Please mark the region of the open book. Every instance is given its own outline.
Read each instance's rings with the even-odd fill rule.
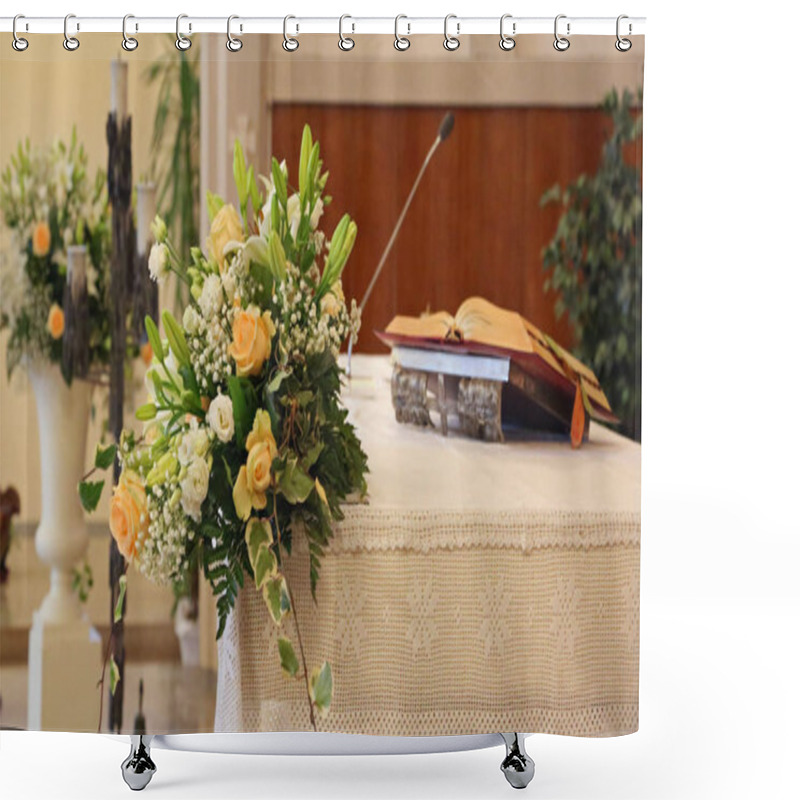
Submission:
[[[499,307],[480,297],[473,297],[464,301],[454,315],[444,311],[419,317],[395,316],[385,331],[376,335],[389,345],[424,349],[504,357],[534,382],[527,381],[529,394],[534,401],[536,383],[569,400],[570,409],[569,424],[572,440],[575,447],[583,439],[585,415],[613,423],[618,422],[594,373],[555,341],[517,313]],[[564,402],[556,402],[550,411],[560,418],[564,418]],[[517,386],[525,391],[526,380],[516,380]]]

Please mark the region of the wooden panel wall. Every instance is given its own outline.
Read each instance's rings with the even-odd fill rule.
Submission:
[[[456,108],[454,132],[434,156],[382,275],[366,308],[358,349],[369,352],[386,351],[372,331],[384,327],[396,313],[417,314],[427,308],[455,311],[462,300],[476,293],[502,306],[515,309],[569,347],[571,338],[567,319],[555,320],[553,295],[545,292],[540,253],[554,233],[560,213],[555,207],[539,208],[540,195],[557,181],[562,185],[596,169],[609,120],[597,109],[531,108]],[[346,296],[361,299],[421,164],[435,137],[446,108],[279,104],[272,109],[273,152],[286,159],[294,179],[302,127],[307,121],[321,144],[325,167],[332,173],[327,187],[334,200],[322,220],[329,236],[340,214],[348,211],[360,226],[357,243],[344,274]]]

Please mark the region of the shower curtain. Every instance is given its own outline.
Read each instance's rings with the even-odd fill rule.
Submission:
[[[118,35],[86,34],[70,53],[59,36],[33,36],[25,53],[2,46],[0,149],[0,328],[0,489],[3,543],[2,724],[33,729],[154,733],[316,731],[393,736],[442,736],[513,731],[615,737],[638,729],[641,380],[642,92],[644,40],[619,50],[614,36],[577,37],[563,50],[548,36],[522,36],[510,50],[491,36],[464,37],[456,50],[431,35],[403,39],[357,33],[348,37],[250,35],[239,50],[217,34],[194,35],[189,49],[176,48],[173,36],[142,36],[135,51],[121,49]]]

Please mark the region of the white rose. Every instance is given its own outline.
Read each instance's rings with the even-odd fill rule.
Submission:
[[[300,197],[295,193],[288,197],[287,204],[287,218],[289,222],[291,232],[293,237],[296,237],[300,219]]]
[[[201,294],[198,300],[201,310],[206,318],[210,317],[217,313],[221,307],[223,299],[222,290],[222,284],[219,275],[211,274],[206,279]]]
[[[209,444],[207,432],[200,428],[194,428],[185,432],[178,448],[178,460],[182,466],[188,466],[196,459],[205,457]]]
[[[148,262],[148,266],[151,277],[154,281],[160,282],[165,279],[169,271],[168,267],[169,261],[167,246],[162,243],[154,245],[151,249]]]
[[[312,230],[316,230],[324,210],[324,205],[322,199],[318,198],[316,202],[315,206],[311,214],[310,222]]]
[[[200,316],[193,305],[188,305],[184,311],[183,318],[183,326],[189,334],[195,335],[199,332],[201,320]]]
[[[184,477],[180,484],[181,492],[181,505],[184,512],[196,522],[200,522],[201,512],[201,506],[207,495],[209,482],[210,471],[208,463],[202,458],[195,458],[188,466]]]
[[[234,424],[233,405],[229,396],[219,394],[211,402],[207,414],[207,422],[221,442],[228,443],[234,435]]]

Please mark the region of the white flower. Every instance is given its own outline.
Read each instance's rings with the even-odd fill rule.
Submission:
[[[207,414],[207,422],[221,442],[228,443],[234,435],[234,423],[233,406],[230,396],[219,394],[211,402]]]
[[[198,303],[204,316],[208,318],[217,313],[221,307],[223,299],[222,289],[222,285],[219,275],[213,274],[206,278]]]
[[[184,433],[178,448],[178,460],[182,466],[189,466],[194,461],[199,458],[204,458],[207,452],[209,444],[208,436],[206,432],[203,428],[192,428]]]
[[[164,280],[168,274],[169,270],[169,259],[167,246],[163,243],[159,243],[154,245],[151,249],[148,262],[148,266],[151,277],[154,281],[160,282]]]
[[[188,305],[184,311],[183,318],[183,325],[187,332],[192,335],[196,335],[199,331],[201,322],[202,321],[200,316],[193,305]]]
[[[312,230],[316,230],[324,210],[324,205],[322,199],[318,198],[316,202],[315,206],[311,214],[310,222]]]
[[[288,197],[287,204],[287,218],[289,222],[291,232],[293,237],[296,237],[299,225],[301,214],[300,197],[295,193]]]
[[[186,473],[180,484],[181,494],[181,505],[184,512],[196,522],[200,522],[201,514],[201,506],[208,493],[210,470],[207,461],[203,458],[195,458],[188,466]]]

